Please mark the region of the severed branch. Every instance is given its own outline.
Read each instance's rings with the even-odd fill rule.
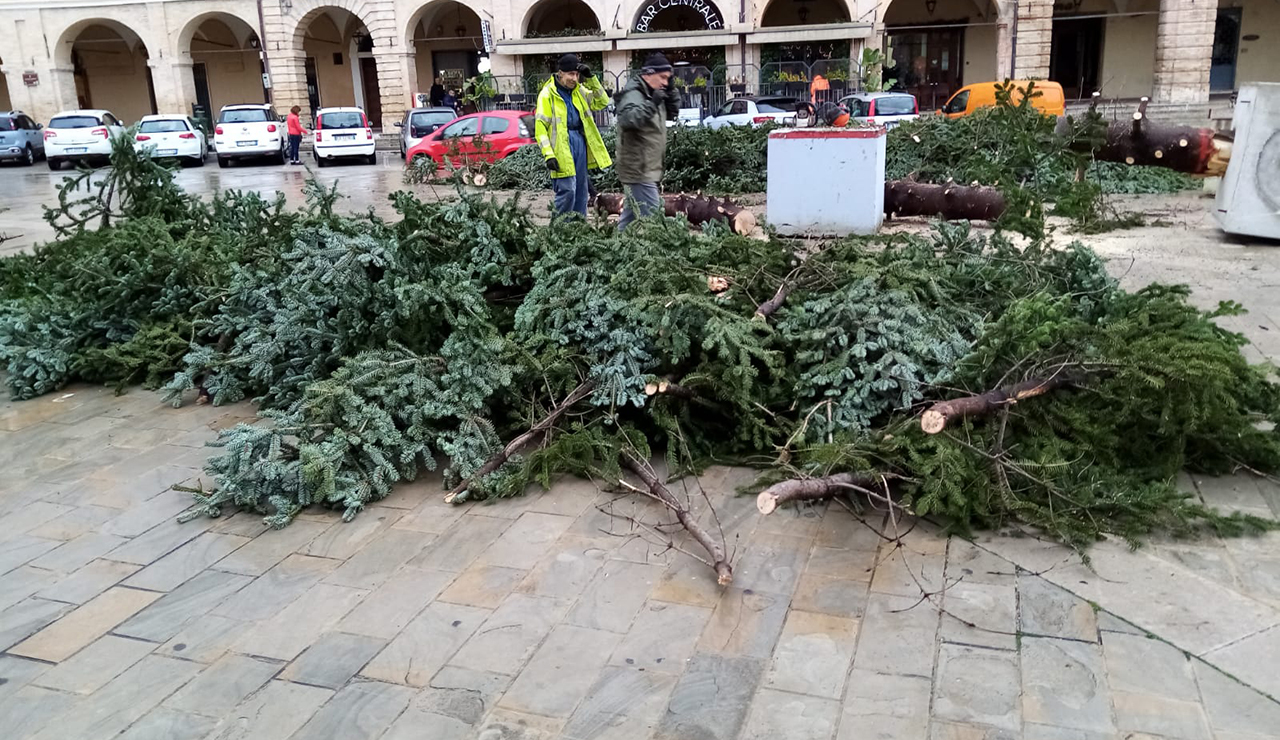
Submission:
[[[592,393],[596,387],[594,381],[587,381],[575,388],[560,405],[556,407],[527,431],[514,439],[467,478],[461,482],[446,494],[444,501],[449,504],[475,481],[497,470],[513,456],[529,445],[547,435],[558,419],[571,407]]]
[[[921,418],[921,429],[928,434],[936,434],[944,430],[951,421],[971,416],[985,416],[1016,403],[1074,383],[1076,377],[1060,370],[1048,378],[1035,378],[1004,388],[998,388],[976,395],[936,403],[924,412]]]
[[[1006,202],[1002,193],[994,187],[961,185],[953,183],[939,184],[919,183],[909,179],[885,182],[884,199],[884,213],[888,216],[938,216],[950,220],[998,220],[1006,208]]]
[[[783,481],[768,487],[757,496],[757,509],[766,516],[776,510],[779,505],[793,501],[818,500],[834,497],[846,490],[853,490],[866,494],[871,498],[888,503],[891,507],[895,505],[887,496],[887,490],[883,493],[877,493],[871,488],[885,486],[885,478],[899,478],[892,474],[864,474],[841,473],[819,478],[806,478]]]
[[[647,396],[664,395],[668,395],[686,400],[694,400],[698,399],[698,395],[692,390],[667,379],[663,379],[646,384],[644,391]]]
[[[667,194],[663,196],[665,216],[672,217],[679,214],[685,215],[691,224],[700,225],[712,221],[722,221],[729,225],[736,234],[747,236],[753,233],[757,225],[757,220],[754,214],[748,209],[727,199],[709,198],[701,195]],[[620,194],[600,194],[595,197],[595,206],[600,213],[618,215],[622,213],[625,197]]]
[[[733,575],[722,539],[718,541],[698,523],[687,505],[679,500],[659,479],[648,462],[641,459],[631,450],[625,448],[621,453],[621,461],[624,467],[636,474],[644,483],[648,490],[633,489],[656,500],[668,508],[675,515],[681,526],[708,552],[719,585],[724,586],[732,582]]]
[[[791,286],[788,282],[784,281],[780,286],[772,298],[759,305],[752,319],[764,321],[782,306],[790,292]]]
[[[1108,124],[1103,145],[1091,153],[1097,161],[1121,162],[1132,165],[1158,166],[1191,174],[1211,176],[1224,174],[1231,155],[1231,141],[1217,135],[1214,129],[1151,123],[1146,110],[1148,101],[1144,98],[1129,120],[1112,121]],[[1070,144],[1075,151],[1088,152],[1092,143],[1083,139]],[[1068,118],[1062,117],[1056,127],[1060,136],[1070,130]]]

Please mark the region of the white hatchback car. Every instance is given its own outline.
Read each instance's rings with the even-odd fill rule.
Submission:
[[[124,124],[109,111],[98,109],[84,109],[61,112],[55,115],[44,130],[44,141],[47,164],[51,170],[59,170],[65,161],[100,162],[104,163],[109,160],[113,138],[124,134]]]
[[[369,164],[376,164],[376,141],[366,115],[362,109],[354,107],[321,108],[317,114],[314,132],[313,151],[318,166],[325,166],[338,158],[359,157]]]
[[[906,93],[858,93],[844,97],[838,102],[849,111],[852,120],[872,124],[881,124],[890,129],[903,122],[914,120],[919,117],[918,103],[914,95]]]
[[[187,116],[179,114],[172,115],[162,114],[144,116],[139,123],[135,137],[140,149],[157,158],[178,158],[184,163],[188,163],[194,166],[203,166],[207,149],[205,136]]]
[[[732,125],[759,126],[768,123],[790,126],[797,125],[797,109],[802,101],[793,97],[772,96],[774,97],[740,97],[729,100],[718,110],[704,119],[701,124],[714,129]]]
[[[287,139],[284,126],[272,106],[265,104],[240,104],[224,106],[220,111],[214,132],[214,145],[219,166],[225,168],[235,159],[266,157],[276,164],[284,164]]]

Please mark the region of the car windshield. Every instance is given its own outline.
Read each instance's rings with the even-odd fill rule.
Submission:
[[[908,96],[893,96],[875,99],[875,111],[876,115],[902,115],[915,113],[915,98]]]
[[[218,123],[236,123],[265,122],[270,120],[268,111],[264,109],[234,109],[221,111]]]
[[[416,127],[425,127],[431,125],[437,125],[447,123],[457,117],[451,111],[426,111],[414,113],[411,119],[411,124]]]
[[[796,100],[789,98],[777,98],[773,99],[764,99],[757,101],[757,110],[761,113],[778,113],[793,112],[796,104]]]
[[[53,118],[50,122],[50,128],[57,129],[74,129],[95,127],[101,125],[100,121],[97,117],[88,115],[73,115],[69,116],[61,116]]]
[[[17,130],[18,128],[16,119],[9,117],[0,117],[0,131],[10,131]]]
[[[319,126],[324,129],[343,129],[364,128],[363,115],[357,111],[339,111],[321,113]]]
[[[180,120],[150,120],[139,123],[139,133],[145,133],[187,132],[189,128],[185,122]]]

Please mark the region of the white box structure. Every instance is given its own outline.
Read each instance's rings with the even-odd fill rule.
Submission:
[[[1221,228],[1228,233],[1280,240],[1280,83],[1249,83],[1240,87],[1234,112],[1234,140],[1227,170],[1218,189],[1216,199],[1216,217]]]
[[[886,145],[884,126],[860,128],[818,128],[777,131],[769,134],[767,174],[767,219],[783,235],[838,235],[875,233],[883,221]]]

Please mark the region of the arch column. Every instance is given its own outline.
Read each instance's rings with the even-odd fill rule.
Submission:
[[[1217,11],[1217,0],[1161,0],[1159,9],[1153,87],[1154,102],[1169,103],[1207,103],[1209,96],[1209,80]]]
[[[1018,79],[1046,79],[1049,74],[1053,13],[1053,0],[1017,0],[1017,33],[1016,46],[1013,50],[1016,55],[1013,66],[1013,76]]]
[[[380,48],[375,43],[374,56],[377,71],[382,120],[380,125],[384,131],[390,131],[396,121],[402,120],[411,103],[411,93],[410,80],[416,78],[415,56],[400,49]]]
[[[189,113],[196,98],[193,71],[193,63],[188,59],[159,58],[147,60],[147,64],[151,71],[152,82],[155,92],[157,113]]]
[[[271,87],[269,91],[270,100],[278,112],[283,114],[296,104],[303,110],[303,120],[315,113],[311,111],[306,88],[305,53],[300,40],[296,39],[294,32],[298,20],[283,15],[281,3],[264,3],[262,7],[265,38],[262,39],[262,47],[268,56]]]

